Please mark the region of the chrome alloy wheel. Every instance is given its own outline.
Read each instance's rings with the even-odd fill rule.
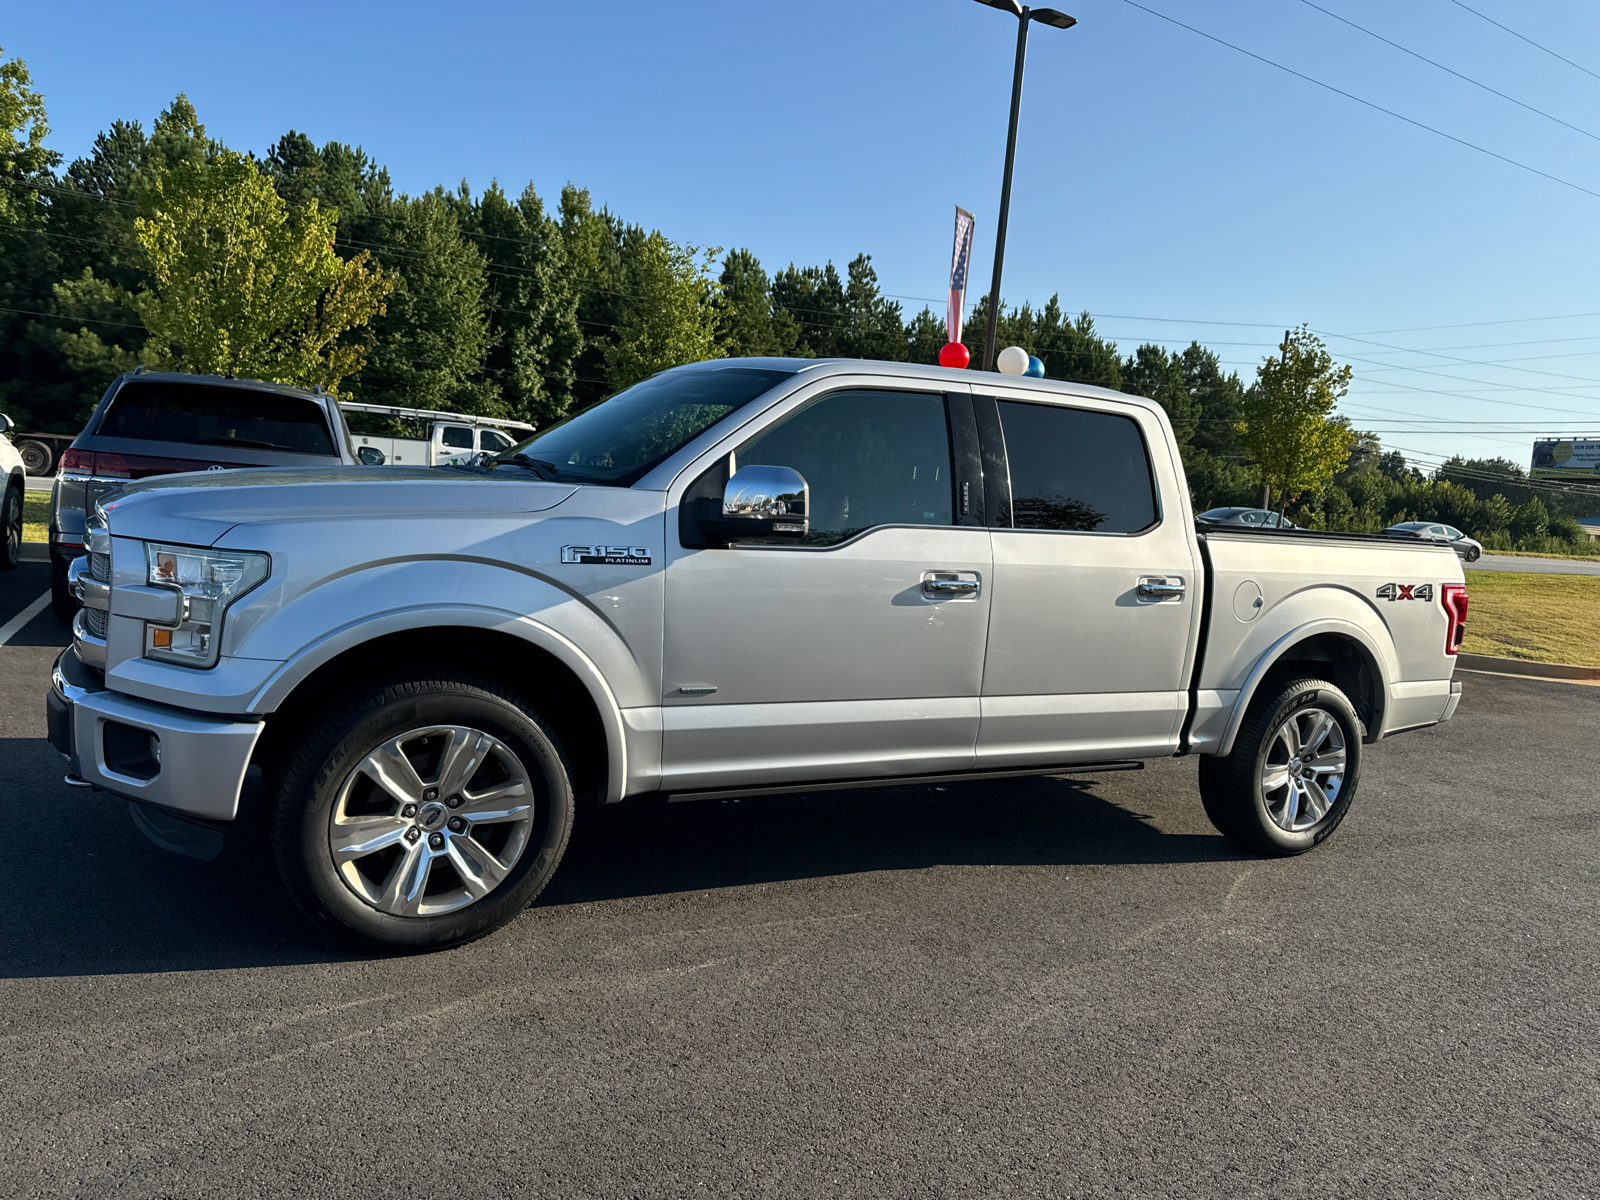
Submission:
[[[507,878],[526,849],[534,826],[534,796],[529,774],[515,753],[490,734],[460,725],[415,728],[383,743],[358,763],[341,786],[330,815],[329,848],[337,872],[346,885],[365,902],[386,913],[404,917],[427,917],[452,912],[484,898]]]
[[[1281,829],[1298,834],[1309,830],[1325,819],[1338,803],[1346,776],[1347,754],[1343,728],[1333,715],[1313,704],[1293,711],[1271,736],[1262,769],[1261,790],[1269,817]]]

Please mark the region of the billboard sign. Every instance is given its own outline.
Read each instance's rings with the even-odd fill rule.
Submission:
[[[1600,439],[1584,440],[1541,439],[1534,443],[1530,476],[1537,478],[1574,479],[1583,477],[1600,478]]]

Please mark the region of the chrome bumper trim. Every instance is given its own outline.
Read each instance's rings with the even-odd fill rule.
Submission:
[[[104,669],[107,662],[107,640],[96,637],[87,631],[87,609],[82,609],[75,615],[72,624],[73,646],[78,657],[84,664]]]
[[[67,571],[67,580],[69,591],[86,608],[108,611],[110,606],[110,583],[92,578],[89,559],[86,555],[73,560]]]

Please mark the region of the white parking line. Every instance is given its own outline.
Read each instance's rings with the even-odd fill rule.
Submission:
[[[47,591],[0,628],[0,647],[5,644],[48,606],[51,601],[51,592]]]

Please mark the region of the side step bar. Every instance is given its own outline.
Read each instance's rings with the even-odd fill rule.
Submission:
[[[728,789],[716,789],[657,793],[670,803],[805,793],[835,790],[849,790],[897,786],[917,786],[933,784],[1068,774],[1142,770],[1146,764],[1141,760],[1119,760],[1099,763],[1081,763],[996,770],[849,779]]]

